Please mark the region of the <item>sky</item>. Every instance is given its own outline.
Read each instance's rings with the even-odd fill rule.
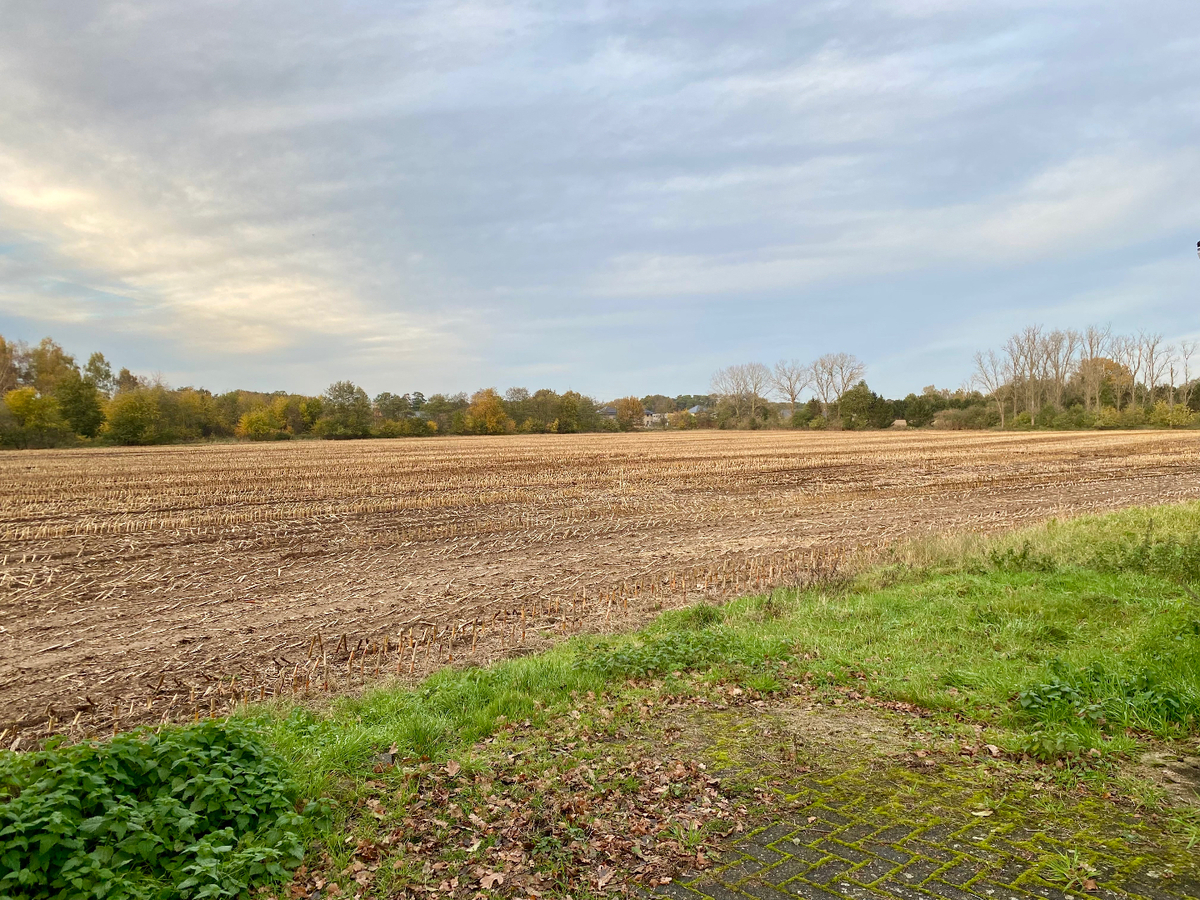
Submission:
[[[837,2],[670,0],[540,2],[213,0],[0,0],[0,334],[15,340],[52,336],[82,359],[99,349],[114,363],[177,385],[320,393],[332,380],[353,379],[370,393],[550,387],[605,397],[705,392],[717,367],[846,351],[866,361],[870,386],[890,396],[968,381],[974,355],[1027,324],[1160,331],[1169,340],[1200,336],[1200,36],[1194,0],[1147,3],[1077,0],[846,0]]]

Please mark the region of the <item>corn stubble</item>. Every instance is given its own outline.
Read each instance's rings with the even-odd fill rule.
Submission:
[[[416,679],[443,665],[477,664],[538,649],[570,635],[627,629],[666,608],[826,579],[889,545],[935,531],[993,531],[1077,512],[1200,497],[1200,440],[1195,433],[1154,432],[1098,434],[694,432],[661,434],[553,436],[207,446],[0,453],[0,698],[0,744],[20,749],[51,733],[107,734],[138,724],[222,715],[236,703],[352,692],[383,678]]]

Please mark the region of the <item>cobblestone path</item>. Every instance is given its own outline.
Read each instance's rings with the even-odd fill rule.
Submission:
[[[1153,846],[1137,816],[1099,819],[1081,810],[1062,809],[1044,817],[1034,808],[981,806],[985,794],[938,782],[936,778],[916,773],[893,773],[894,790],[881,789],[877,783],[859,789],[840,776],[824,782],[813,779],[784,788],[793,803],[788,818],[743,837],[722,858],[718,867],[659,888],[658,893],[677,900],[786,900],[797,897],[812,900],[1062,900],[1072,897],[1130,897],[1162,900],[1200,897],[1195,857],[1166,857]]]

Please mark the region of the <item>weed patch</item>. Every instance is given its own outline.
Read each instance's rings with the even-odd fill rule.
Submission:
[[[302,818],[294,809],[296,797],[279,762],[247,724],[208,722],[200,725],[154,733],[130,733],[108,741],[0,756],[0,787],[6,798],[0,806],[0,893],[8,897],[102,896],[111,898],[236,897],[255,881],[283,876],[303,859]]]

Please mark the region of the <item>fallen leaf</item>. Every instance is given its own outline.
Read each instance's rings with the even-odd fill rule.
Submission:
[[[461,770],[461,765],[455,760],[451,760],[447,763],[446,768],[447,774],[453,777],[458,775]]]
[[[480,878],[480,886],[484,889],[491,889],[504,882],[504,874],[495,872],[488,872]]]
[[[989,817],[993,815],[993,811],[989,809],[985,809],[983,810],[975,810],[971,812],[971,815],[978,817]]]
[[[1084,881],[1083,885],[1083,889],[1088,892],[1094,892],[1098,890],[1098,884],[1095,879],[1089,878]]]
[[[613,869],[605,866],[599,866],[596,872],[597,887],[602,888],[610,881],[615,873]]]

